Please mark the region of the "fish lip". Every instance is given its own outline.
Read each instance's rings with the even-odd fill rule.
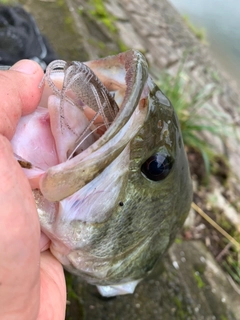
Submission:
[[[105,66],[117,64],[123,66],[126,71],[125,80],[127,87],[122,104],[120,106],[120,110],[118,114],[109,129],[104,134],[104,135],[91,145],[86,151],[93,159],[93,153],[95,153],[115,136],[125,125],[136,109],[140,100],[143,90],[148,78],[148,66],[145,58],[138,50],[129,50],[129,51],[112,56],[87,63],[90,67],[96,64]],[[93,161],[94,163],[84,161],[83,157],[86,153],[80,154],[65,163],[54,166],[48,169],[45,174],[41,177],[40,184],[40,189],[44,197],[50,201],[59,201],[71,195],[91,180],[109,164],[113,158],[119,155],[128,142],[124,145],[112,151],[111,157],[97,157],[97,161]],[[76,182],[76,178],[69,189],[68,183],[70,175],[74,175],[76,171],[75,169],[80,166],[85,166],[81,170],[81,175],[82,181]]]

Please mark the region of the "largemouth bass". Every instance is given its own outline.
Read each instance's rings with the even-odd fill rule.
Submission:
[[[138,282],[151,271],[173,241],[188,214],[192,198],[192,189],[188,165],[177,117],[171,104],[149,76],[147,63],[143,55],[137,51],[131,50],[124,53],[85,63],[75,62],[69,63],[59,60],[52,62],[48,67],[43,81],[44,89],[42,99],[39,106],[33,114],[22,117],[12,140],[12,144],[15,155],[28,178],[34,193],[42,231],[51,239],[50,250],[69,272],[80,276],[90,283],[97,286],[102,295],[111,296],[133,292]]]

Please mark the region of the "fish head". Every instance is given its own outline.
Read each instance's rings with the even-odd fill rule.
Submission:
[[[37,177],[37,182],[32,184],[33,192],[37,206],[42,230],[51,240],[50,250],[68,271],[80,276],[92,285],[97,285],[101,293],[108,296],[132,292],[139,281],[149,273],[173,241],[188,214],[192,197],[192,189],[188,165],[177,117],[171,104],[154,82],[149,75],[146,61],[143,55],[137,51],[131,50],[121,54],[81,64],[76,63],[54,62],[46,72],[45,94],[40,104],[47,106],[46,110],[49,121],[48,134],[52,133],[56,157]],[[21,152],[14,137],[12,142],[15,154],[33,164],[36,158],[33,153],[32,158]],[[20,131],[17,130],[15,137],[20,137]],[[24,168],[25,172],[29,175],[29,168]]]

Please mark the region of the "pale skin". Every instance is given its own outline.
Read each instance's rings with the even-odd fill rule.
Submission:
[[[63,270],[62,266],[49,251],[49,239],[41,233],[36,207],[28,181],[24,175],[20,166],[13,156],[10,141],[15,131],[16,126],[21,116],[32,112],[37,107],[41,94],[41,90],[38,86],[43,76],[43,72],[36,62],[23,60],[16,64],[8,71],[0,71],[0,180],[0,319],[9,320],[61,320],[65,318],[66,298],[66,288]]]

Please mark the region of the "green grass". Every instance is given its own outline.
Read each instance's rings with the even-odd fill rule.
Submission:
[[[223,266],[233,279],[239,286],[240,284],[240,269],[239,262],[234,259],[230,254],[227,258],[227,261],[223,261]]]
[[[238,248],[232,246],[229,250],[226,258],[225,261],[222,262],[222,264],[224,268],[229,274],[235,282],[239,285],[240,285],[240,252]],[[227,228],[226,229],[233,238],[239,243],[240,243],[240,235],[238,231],[232,226],[231,226]]]
[[[180,66],[176,76],[172,76],[168,71],[164,71],[157,83],[159,87],[171,102],[178,116],[184,142],[187,147],[190,147],[201,153],[205,164],[207,175],[210,173],[210,164],[216,154],[215,153],[212,146],[206,140],[203,135],[203,133],[209,133],[220,138],[223,142],[226,138],[226,137],[232,134],[232,127],[227,124],[229,121],[226,115],[218,112],[211,106],[209,102],[215,93],[217,93],[218,89],[214,83],[210,83],[205,86],[201,90],[197,90],[187,73],[183,70],[184,62]]]
[[[5,5],[10,5],[15,4],[15,1],[13,0],[0,0],[0,4]]]
[[[194,274],[194,278],[196,282],[199,289],[201,289],[205,287],[205,284],[202,279],[201,276],[198,271],[195,271]]]
[[[207,44],[206,35],[206,30],[203,28],[198,28],[192,23],[187,15],[185,15],[184,14],[183,19],[185,23],[191,31],[202,43]]]

